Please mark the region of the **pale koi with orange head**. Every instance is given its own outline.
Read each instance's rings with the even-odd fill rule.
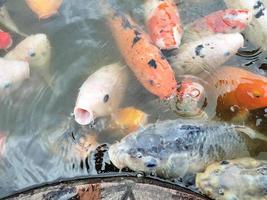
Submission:
[[[248,111],[267,107],[267,78],[263,76],[255,74],[249,71],[240,68],[234,67],[224,67],[216,71],[216,72],[211,79],[213,82],[216,89],[217,97],[217,110],[218,114],[232,111],[233,113],[236,109],[241,110],[248,110]]]

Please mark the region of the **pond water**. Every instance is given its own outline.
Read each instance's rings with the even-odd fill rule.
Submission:
[[[22,31],[28,34],[43,33],[47,34],[52,46],[52,57],[50,69],[55,86],[53,91],[35,74],[23,84],[21,88],[10,95],[1,97],[0,118],[0,130],[6,137],[5,153],[0,159],[0,197],[4,197],[22,189],[39,184],[75,177],[95,175],[104,170],[104,165],[95,166],[95,162],[109,162],[107,157],[96,160],[81,153],[84,143],[90,135],[95,135],[99,144],[106,143],[110,144],[121,138],[110,133],[92,130],[87,126],[82,127],[75,123],[72,114],[79,88],[89,75],[102,66],[122,60],[99,8],[98,1],[94,0],[65,0],[57,15],[47,20],[38,20],[26,5],[24,0],[9,0],[6,4],[11,16]],[[133,78],[133,82],[129,89],[124,106],[136,106],[150,115],[150,123],[160,119],[177,117],[173,112],[165,112],[166,108],[151,95],[142,88]],[[186,24],[213,11],[226,8],[222,0],[179,0],[178,2],[183,23]],[[254,56],[236,56],[228,62],[252,70],[257,73],[267,76],[266,66],[265,64],[267,55],[261,52]],[[143,15],[142,6],[143,0],[117,0],[117,5],[126,12],[130,13],[139,23],[143,25]],[[261,118],[262,124],[266,123],[267,119],[264,110],[258,110],[248,123],[255,124],[259,115],[266,117]],[[247,43],[244,52],[256,49]],[[15,42],[19,42],[22,38],[16,35]],[[267,131],[266,127],[262,125],[259,129]],[[106,145],[98,147],[105,151]],[[116,170],[111,165],[109,170]]]

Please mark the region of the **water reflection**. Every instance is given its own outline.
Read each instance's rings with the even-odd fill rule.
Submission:
[[[115,137],[110,132],[105,134],[94,130],[89,127],[81,127],[76,124],[71,116],[79,88],[89,75],[102,66],[118,61],[119,53],[101,14],[97,1],[91,0],[69,0],[64,2],[59,15],[44,21],[39,21],[26,7],[24,1],[19,0],[7,1],[7,7],[21,30],[29,34],[43,32],[47,34],[52,45],[52,53],[51,70],[54,85],[52,89],[36,74],[32,74],[32,78],[28,81],[17,91],[10,95],[1,97],[0,118],[0,129],[6,137],[5,152],[0,163],[0,198],[21,189],[38,184],[66,178],[96,174],[109,171],[116,171],[109,161],[106,152],[109,145],[101,143],[112,143],[120,137]],[[156,99],[143,89],[133,76],[127,91],[127,95],[122,106],[135,106],[149,114],[149,123],[168,118],[173,119],[177,118],[176,114],[171,112],[168,105]],[[190,0],[184,1],[177,1],[181,8],[181,14],[184,24],[218,9],[226,8],[221,0]],[[248,46],[227,64],[235,64],[262,74],[266,74],[265,54]],[[262,131],[267,131],[266,123],[267,115],[266,109],[258,109],[251,112],[246,123]],[[117,5],[119,5],[132,14],[137,21],[143,22],[141,1],[118,1]],[[18,37],[16,41],[22,39]]]

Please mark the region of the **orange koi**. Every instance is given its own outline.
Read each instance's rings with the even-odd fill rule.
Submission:
[[[176,89],[176,82],[175,78],[174,73],[170,65],[159,49],[153,44],[148,34],[143,31],[129,16],[123,13],[116,11],[111,8],[108,8],[108,13],[106,16],[108,24],[112,32],[113,36],[122,55],[130,69],[132,70],[137,78],[145,88],[153,94],[163,99],[170,97],[175,95]]]
[[[183,30],[180,18],[179,12],[175,3],[173,0],[146,0],[145,7],[146,22],[150,36],[153,42],[161,49],[169,49],[178,48],[181,42],[182,37],[183,33]]]
[[[185,27],[185,29],[186,35],[185,33],[186,39],[184,40],[190,40],[194,39],[195,40],[205,36],[212,35],[218,33],[236,33],[244,31],[251,21],[252,19],[252,12],[246,9],[228,9],[224,10],[220,10],[212,13],[191,23]]]
[[[246,70],[240,68],[232,67],[223,67],[216,71],[214,76],[213,76],[212,80],[215,86],[217,95],[217,108],[216,110],[219,115],[222,113],[229,112],[243,111],[246,110],[248,111],[257,109],[267,107],[267,78],[263,76],[255,74]]]
[[[63,1],[64,0],[26,0],[26,2],[30,9],[37,15],[39,19],[46,19],[58,13],[58,9],[59,9]]]
[[[133,107],[129,107],[118,110],[112,114],[111,115],[111,120],[110,127],[113,129],[118,129],[123,131],[124,132],[128,133],[136,131],[138,129],[143,126],[147,124],[148,119],[148,115],[142,111],[137,109]]]

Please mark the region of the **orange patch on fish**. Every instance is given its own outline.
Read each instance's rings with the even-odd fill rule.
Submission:
[[[191,25],[190,29],[192,29],[191,31],[201,32],[205,31],[209,31],[213,33],[225,33],[242,32],[247,26],[251,21],[252,17],[252,13],[248,10],[244,9],[227,9],[225,10],[220,10],[212,13],[202,18],[197,20]]]
[[[135,131],[146,124],[147,124],[147,119],[148,115],[142,111],[137,109],[133,107],[128,107],[119,110],[111,115],[111,122],[110,127],[114,129],[119,129],[128,133]]]
[[[121,53],[130,69],[132,70],[137,78],[145,88],[153,94],[163,99],[170,97],[175,94],[176,88],[176,82],[175,78],[174,73],[170,65],[159,49],[154,45],[147,34],[128,16],[122,13],[114,11],[110,7],[107,17],[108,24],[110,27],[114,38]]]
[[[164,49],[169,49],[178,48],[181,42],[183,31],[182,25],[180,19],[180,15],[175,3],[171,0],[162,1],[156,0],[147,0],[146,2],[145,11],[147,16],[146,18],[146,22],[150,36],[152,40],[159,48]]]
[[[39,18],[40,19],[46,19],[57,13],[58,13],[58,9],[59,9],[63,1],[64,0],[26,0],[26,2],[29,7]]]
[[[214,81],[217,92],[218,97],[217,102],[217,112],[222,113],[228,110],[228,111],[235,112],[241,110],[253,110],[261,108],[267,107],[267,78],[263,76],[255,74],[249,71],[243,69],[232,67],[225,67],[220,69],[216,72],[216,76],[213,76]]]
[[[7,32],[0,31],[0,49],[7,49],[12,46],[13,42],[11,35]]]

